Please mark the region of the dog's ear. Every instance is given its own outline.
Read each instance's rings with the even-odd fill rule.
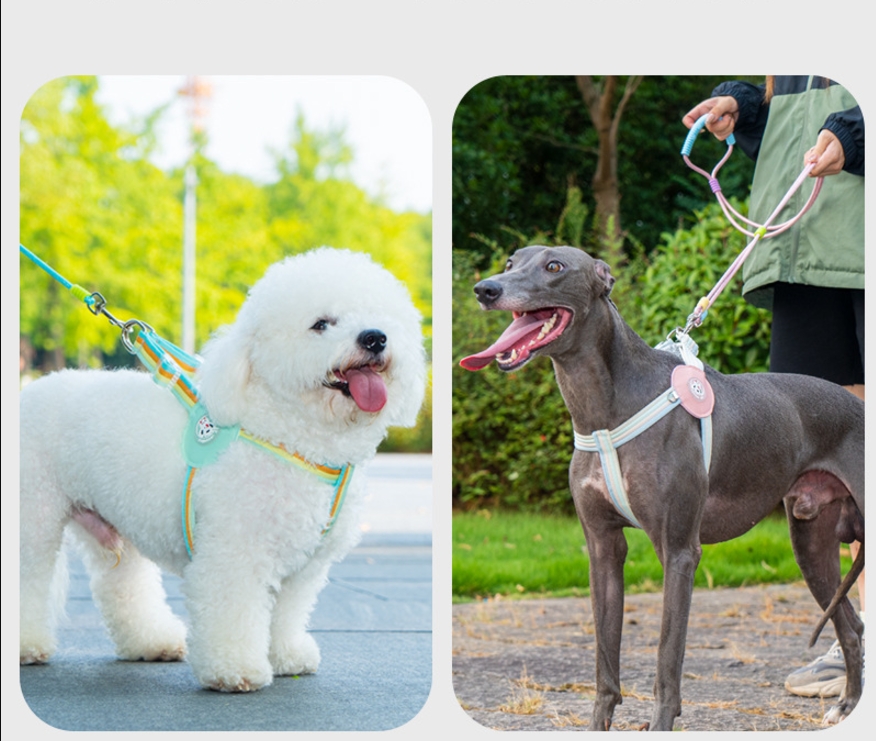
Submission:
[[[424,394],[428,380],[424,349],[421,342],[410,347],[405,358],[396,364],[403,380],[398,387],[398,404],[395,408],[393,413],[387,421],[387,425],[409,428],[415,426],[423,404]]]
[[[250,352],[251,347],[250,336],[239,323],[222,329],[204,348],[204,362],[198,371],[197,382],[199,391],[213,422],[218,425],[234,425],[240,423],[244,412],[248,405],[247,392],[251,371]]]
[[[597,275],[601,280],[605,287],[603,293],[606,295],[610,294],[616,279],[611,274],[610,266],[606,262],[597,259],[595,262],[595,271]]]

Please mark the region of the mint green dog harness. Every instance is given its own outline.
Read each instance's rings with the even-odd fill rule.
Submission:
[[[192,557],[194,550],[193,538],[195,517],[192,501],[192,485],[197,469],[216,461],[221,453],[238,439],[246,441],[319,478],[334,488],[335,494],[327,522],[322,531],[323,536],[331,529],[340,513],[347,490],[355,468],[351,463],[338,468],[312,463],[300,455],[256,437],[239,426],[218,426],[212,422],[192,380],[192,376],[200,363],[200,359],[189,354],[156,335],[152,330],[137,325],[125,341],[150,371],[156,383],[169,389],[188,412],[189,417],[183,440],[183,455],[188,466],[182,496],[181,517],[184,540],[188,556]]]

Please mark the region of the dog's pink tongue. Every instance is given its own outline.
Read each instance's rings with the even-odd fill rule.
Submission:
[[[462,359],[459,364],[467,370],[476,371],[486,367],[498,354],[509,351],[519,344],[521,340],[534,330],[544,324],[545,318],[532,314],[524,314],[513,321],[506,329],[494,344],[485,350]]]
[[[377,412],[381,410],[387,401],[387,393],[385,384],[381,376],[368,366],[361,368],[348,370],[345,374],[351,396],[356,403],[364,412]]]

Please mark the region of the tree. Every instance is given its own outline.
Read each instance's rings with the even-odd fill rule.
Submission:
[[[606,76],[601,83],[591,76],[576,76],[576,81],[598,137],[598,154],[592,182],[598,233],[602,235],[607,251],[604,255],[610,264],[617,265],[622,262],[624,256],[620,253],[621,221],[620,204],[621,196],[618,184],[617,170],[618,152],[618,128],[627,104],[642,80],[642,76],[629,76],[624,84],[623,92],[615,107],[615,102],[619,80],[618,76]]]
[[[309,129],[303,114],[298,113],[286,151],[274,152],[278,179],[266,187],[269,233],[284,255],[324,245],[329,245],[367,252],[408,286],[427,324],[431,326],[431,217],[413,213],[397,213],[372,198],[348,178],[348,166],[354,154],[344,140],[342,128],[316,132]]]
[[[482,260],[489,259],[490,241],[508,242],[507,233],[532,235],[552,232],[565,205],[570,188],[579,188],[584,204],[596,215],[596,175],[603,166],[611,177],[612,160],[601,156],[600,137],[575,76],[508,76],[489,78],[470,89],[458,104],[453,121],[453,247],[482,254]],[[687,169],[678,153],[687,133],[681,122],[682,116],[725,77],[685,76],[643,76],[625,102],[620,116],[606,115],[604,140],[608,141],[614,121],[618,214],[613,221],[622,229],[624,257],[650,252],[660,241],[661,234],[692,222],[694,214],[714,199],[708,187]],[[754,164],[738,151],[720,172],[724,192],[745,199]],[[696,146],[697,162],[714,163],[727,146],[705,135]],[[583,247],[600,255],[605,248],[602,230],[589,223]],[[596,84],[597,100],[620,100],[628,86],[627,78],[616,78],[614,95],[606,96],[605,79]]]

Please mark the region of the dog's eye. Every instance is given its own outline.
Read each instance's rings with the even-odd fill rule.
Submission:
[[[555,260],[552,260],[546,264],[545,269],[549,272],[553,273],[557,273],[563,270],[564,268],[563,264]]]
[[[505,272],[509,271],[513,267],[513,263],[511,259],[509,259],[506,263],[505,268]]]
[[[324,331],[329,325],[329,320],[325,319],[319,319],[310,329],[315,331],[320,332]]]

